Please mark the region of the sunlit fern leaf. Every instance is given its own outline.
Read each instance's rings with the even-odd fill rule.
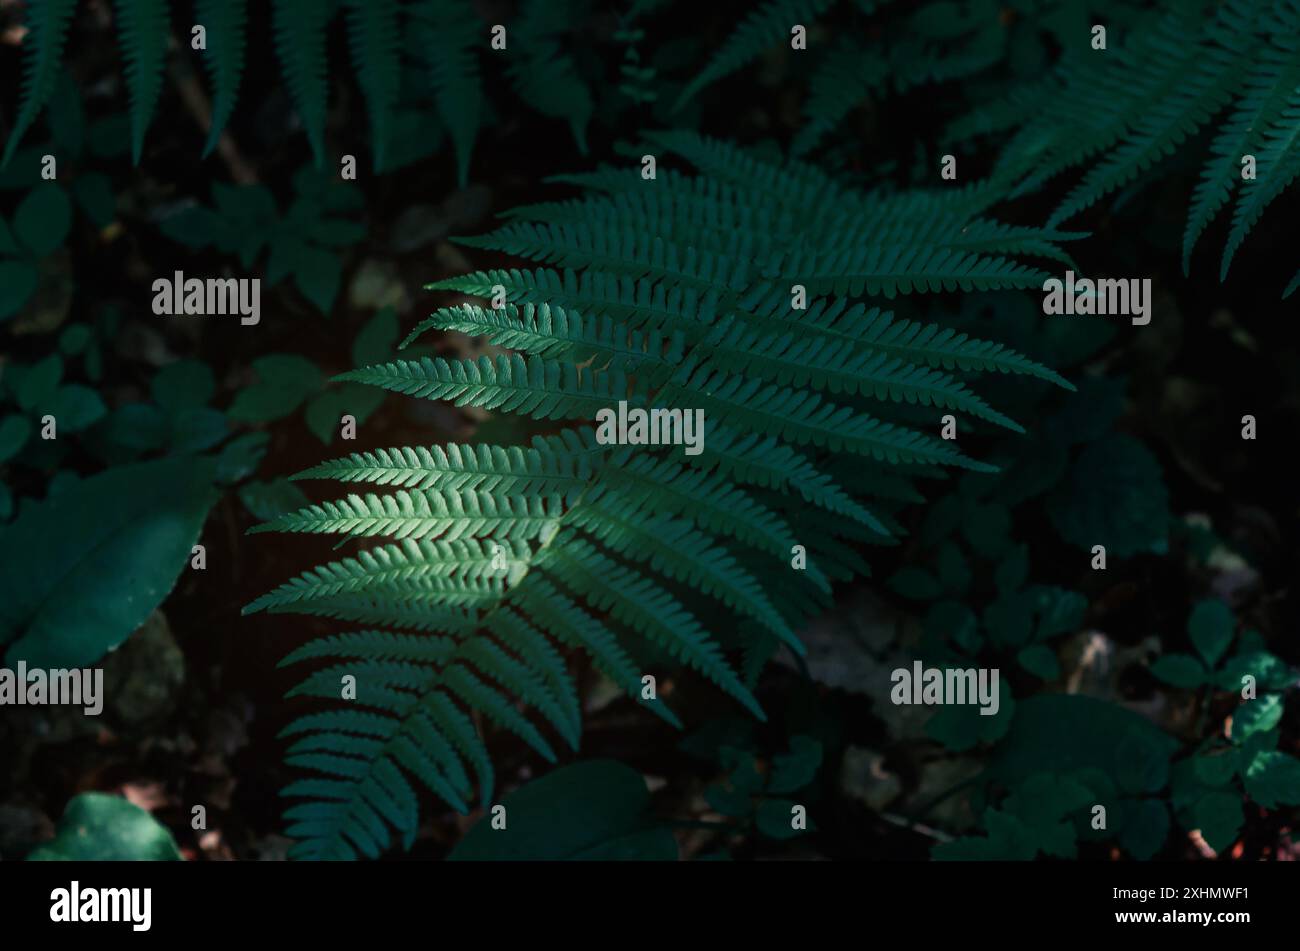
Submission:
[[[167,0],[116,0],[115,9],[118,20],[123,54],[126,63],[125,74],[130,103],[130,119],[133,163],[138,164],[141,157],[144,139],[160,94],[170,29]]]
[[[214,149],[232,114],[236,103],[245,60],[245,31],[247,16],[246,0],[198,0],[195,10],[198,24],[204,25],[206,36],[206,50],[199,53],[209,74],[213,89],[210,130],[203,151],[205,157]]]
[[[351,0],[346,10],[350,48],[358,82],[362,90],[371,119],[372,143],[377,171],[383,171],[393,115],[397,103],[400,80],[399,36],[400,5],[397,0]]]
[[[338,701],[345,677],[355,677],[357,719],[336,720],[311,712],[293,726],[294,760],[317,777],[289,786],[296,857],[369,855],[414,832],[405,787],[390,774],[394,768],[460,810],[471,800],[471,773],[487,798],[494,780],[486,743],[491,728],[513,733],[545,759],[579,740],[581,702],[568,664],[582,656],[646,711],[680,727],[676,714],[642,686],[668,658],[712,682],[755,717],[764,715],[752,688],[774,645],[799,654],[799,626],[830,603],[832,582],[869,574],[870,551],[905,534],[895,513],[950,468],[988,469],[936,436],[939,412],[1018,429],[979,395],[975,376],[991,372],[1031,375],[1068,386],[1058,375],[999,344],[909,321],[850,298],[864,292],[904,294],[942,288],[965,272],[995,284],[1027,282],[1032,258],[1061,259],[1061,231],[1010,228],[983,216],[968,191],[891,195],[850,190],[802,163],[784,164],[694,135],[672,135],[673,151],[718,172],[675,171],[650,182],[613,168],[591,173],[578,201],[523,208],[498,232],[462,242],[560,266],[472,272],[437,285],[472,297],[508,299],[499,309],[472,302],[443,306],[410,333],[456,330],[508,351],[474,360],[423,357],[358,368],[342,378],[414,396],[546,420],[547,431],[528,444],[367,449],[317,465],[297,476],[375,489],[290,512],[257,529],[332,534],[357,541],[361,550],[295,577],[246,608],[332,617],[358,626],[295,649],[289,660],[312,668],[291,696]],[[664,438],[643,446],[611,444],[597,437],[620,401],[646,412]],[[815,287],[804,310],[793,308],[787,267]],[[685,414],[701,410],[703,442],[685,445]],[[745,221],[771,225],[779,236],[726,234]],[[800,545],[810,557],[801,571],[791,566]],[[776,246],[787,239],[805,250],[792,256]],[[807,201],[800,214],[782,181]]]
[[[326,118],[328,90],[327,77],[326,29],[333,7],[313,0],[273,0],[273,25],[276,49],[292,101],[299,114],[318,165],[324,161],[324,130]]]
[[[27,31],[22,44],[24,59],[22,87],[22,103],[7,141],[1,165],[7,166],[21,140],[53,93],[62,66],[63,54],[77,0],[47,0],[26,4],[24,26]]]

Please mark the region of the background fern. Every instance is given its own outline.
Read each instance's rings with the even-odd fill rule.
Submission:
[[[1083,167],[1087,171],[1059,205],[1049,223],[1060,224],[1132,182],[1178,151],[1191,150],[1194,136],[1221,115],[1226,120],[1209,145],[1191,203],[1183,241],[1183,267],[1187,273],[1195,244],[1218,213],[1236,198],[1219,271],[1224,279],[1238,249],[1268,207],[1300,175],[1300,150],[1294,146],[1300,133],[1300,4],[1292,0],[1234,0],[1219,6],[1180,1],[1142,29],[1111,31],[1107,50],[1079,49],[1067,52],[1050,78],[1025,93],[1015,93],[990,106],[979,107],[953,126],[950,138],[960,140],[983,133],[1011,130],[994,173],[1014,185],[1013,196],[1035,189],[1069,169]],[[1257,159],[1257,178],[1244,181],[1242,159],[1249,154]],[[1300,287],[1299,272],[1283,291],[1286,297]]]
[[[248,607],[340,618],[362,626],[300,649],[285,662],[328,659],[294,693],[337,701],[342,676],[356,676],[357,702],[295,720],[289,762],[318,774],[287,787],[297,857],[373,856],[390,845],[390,826],[408,841],[417,823],[413,777],[461,811],[469,805],[473,771],[484,803],[493,798],[492,762],[471,717],[482,715],[553,762],[558,754],[539,723],[576,748],[580,711],[564,660],[576,648],[632,697],[641,696],[641,677],[671,658],[712,681],[757,718],[764,715],[751,691],[761,662],[781,646],[802,651],[794,628],[829,597],[831,581],[869,570],[851,545],[896,542],[898,495],[915,495],[914,480],[949,466],[989,469],[933,435],[941,408],[997,427],[1020,428],[984,403],[962,381],[970,373],[996,369],[1065,383],[1050,371],[995,344],[901,320],[847,298],[861,295],[1034,286],[1043,279],[1025,255],[1061,256],[1055,232],[1008,228],[971,212],[971,194],[866,194],[845,190],[807,165],[763,161],[740,149],[690,134],[655,135],[652,148],[684,157],[700,174],[663,169],[649,182],[634,168],[608,168],[563,179],[584,189],[577,199],[516,209],[499,231],[463,243],[556,264],[556,268],[479,272],[434,285],[476,296],[503,291],[509,303],[496,311],[473,302],[439,309],[409,336],[437,327],[482,336],[515,352],[478,361],[423,358],[364,367],[343,377],[410,395],[580,424],[536,437],[529,449],[501,446],[390,449],[352,454],[300,475],[397,488],[313,505],[273,520],[259,529],[396,540],[301,575]],[[590,420],[622,398],[641,406],[704,408],[707,431],[703,453],[598,444]],[[790,286],[800,282],[817,297],[806,311],[791,310]],[[660,698],[644,704],[672,723],[678,720]],[[798,545],[807,549],[807,570],[790,567]],[[860,458],[853,466],[829,464],[833,452]],[[782,191],[764,186],[777,177],[797,184]],[[750,656],[743,678],[732,657]],[[929,424],[906,426],[909,409]]]
[[[355,80],[368,110],[376,169],[384,172],[392,162],[390,143],[400,127],[404,135],[428,138],[427,123],[413,120],[399,126],[402,109],[430,99],[455,144],[459,182],[466,182],[473,146],[486,118],[482,105],[486,94],[479,65],[480,56],[503,56],[518,97],[543,115],[568,121],[581,150],[595,106],[589,77],[580,70],[569,48],[569,34],[590,3],[578,0],[563,5],[535,0],[523,0],[517,18],[508,22],[509,53],[489,49],[491,24],[480,18],[469,0],[271,0],[268,25],[282,77],[318,165],[325,160],[331,81],[341,69],[329,60],[330,31],[341,12]],[[252,32],[261,26],[262,9],[243,0],[196,0],[193,23],[172,20],[166,0],[116,0],[113,25],[121,46],[130,110],[132,157],[137,165],[160,98],[169,46],[175,30],[177,44],[202,62],[212,88],[211,120],[203,155],[210,153],[231,119],[240,94]],[[27,4],[23,96],[4,154],[5,165],[49,99],[63,67],[63,52],[75,18],[76,0],[53,0]],[[206,49],[190,50],[192,24],[204,26]]]

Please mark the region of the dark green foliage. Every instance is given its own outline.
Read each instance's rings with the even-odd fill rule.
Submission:
[[[476,771],[483,801],[491,801],[492,773],[486,750],[464,711],[475,709],[552,760],[553,746],[515,704],[536,712],[571,747],[578,741],[578,707],[559,649],[577,647],[626,692],[639,697],[653,647],[710,679],[757,717],[763,713],[728,657],[736,611],[754,620],[768,645],[802,649],[791,628],[828,595],[828,579],[867,569],[843,542],[890,542],[893,501],[873,498],[885,471],[906,485],[911,471],[942,465],[987,470],[938,439],[890,419],[908,405],[950,408],[1014,427],[950,374],[993,369],[1059,380],[1054,373],[996,344],[905,321],[834,295],[1035,285],[1043,278],[1021,255],[1059,256],[1053,233],[1007,228],[973,213],[963,194],[863,194],[842,189],[807,165],[766,163],[741,150],[690,135],[664,134],[655,142],[701,169],[698,175],[661,168],[653,181],[635,169],[608,169],[567,179],[588,186],[580,200],[516,210],[501,230],[466,243],[555,263],[560,269],[474,273],[439,285],[475,295],[506,294],[500,311],[469,304],[442,309],[422,325],[479,334],[520,352],[490,360],[401,359],[344,374],[343,379],[423,397],[581,424],[534,440],[531,448],[456,446],[357,453],[303,474],[402,488],[314,505],[274,519],[265,529],[398,539],[301,576],[249,606],[322,615],[366,625],[289,658],[336,657],[295,692],[337,701],[343,675],[356,676],[357,698],[346,713],[309,715],[288,729],[298,739],[290,761],[331,777],[303,779],[285,792],[310,801],[294,807],[301,857],[372,855],[389,846],[389,825],[408,837],[415,827],[413,795],[402,769],[460,809],[471,792],[466,766]],[[635,405],[704,409],[708,432],[702,454],[599,444],[590,421],[623,398]],[[808,310],[791,310],[790,286],[808,286]],[[853,470],[825,468],[835,452],[860,457]],[[790,567],[797,545],[807,548],[807,570]],[[661,699],[644,700],[652,712],[676,721]],[[763,187],[776,176],[796,181],[795,190]],[[385,633],[370,626],[428,632],[423,635]]]
[[[1167,787],[1176,742],[1140,716],[1118,706],[1082,696],[1044,695],[1021,701],[1011,727],[983,778],[1014,790],[995,808],[989,808],[982,817],[987,836],[969,836],[935,846],[933,853],[936,859],[979,860],[1029,859],[1041,854],[1075,858],[1078,838],[1119,838],[1129,851],[1144,859],[1162,845],[1170,823],[1163,803],[1150,797]],[[1093,830],[1093,806],[1105,807],[1106,828]]]
[[[63,53],[76,0],[49,0],[49,2],[28,4],[26,26],[30,40],[30,51],[25,60],[22,106],[6,144],[2,165],[8,165],[22,136],[33,123],[53,92],[61,70]]]
[[[751,829],[771,838],[787,839],[816,829],[816,823],[807,817],[807,802],[797,803],[786,797],[807,792],[822,765],[822,744],[809,736],[796,736],[791,739],[789,751],[775,756],[766,775],[760,773],[756,758],[748,751],[730,746],[722,746],[717,752],[719,764],[728,774],[724,779],[705,788],[704,797],[711,809],[734,821],[733,832],[741,832]],[[804,813],[799,817],[798,807],[802,807]]]
[[[501,55],[519,98],[543,115],[567,120],[582,151],[586,127],[596,108],[589,75],[581,72],[569,49],[569,35],[590,7],[588,0],[524,2],[518,18],[507,22],[510,54],[489,49],[491,23],[481,20],[471,0],[270,0],[272,43],[283,80],[319,167],[327,158],[326,134],[331,80],[344,67],[330,61],[331,30],[340,18],[350,52],[351,71],[369,113],[375,169],[380,172],[404,164],[393,156],[414,148],[401,139],[416,136],[427,142],[429,114],[419,108],[429,101],[454,142],[459,181],[466,183],[473,145],[486,119],[479,57]],[[130,150],[137,165],[161,94],[172,27],[167,0],[115,0],[113,29],[121,46],[129,104]],[[201,60],[211,83],[212,115],[203,154],[208,156],[227,127],[239,99],[249,43],[248,0],[196,0],[194,25],[205,27],[205,48],[192,50],[188,24],[179,37],[186,51]],[[76,4],[73,0],[29,3],[21,106],[0,164],[8,165],[20,141],[55,92]]]
[[[245,33],[247,14],[247,0],[196,0],[195,13],[197,23],[205,26],[207,50],[201,55],[213,89],[211,123],[203,154],[208,156],[215,147],[233,112],[237,100],[245,59]]]
[[[1293,0],[1238,0],[1218,5],[1184,1],[1171,5],[1158,19],[1138,29],[1111,32],[1106,51],[1085,47],[1068,50],[1050,77],[991,106],[981,106],[953,128],[951,138],[1012,130],[995,173],[1022,193],[1038,187],[1069,169],[1082,166],[1087,172],[1059,206],[1050,223],[1058,225],[1144,175],[1176,151],[1191,148],[1193,135],[1220,119],[1193,195],[1183,243],[1184,270],[1188,270],[1194,245],[1218,212],[1235,200],[1220,269],[1224,278],[1237,251],[1269,205],[1300,175],[1300,152],[1294,146],[1300,123],[1300,6]],[[1243,156],[1256,158],[1257,178],[1243,179]],[[1300,283],[1297,278],[1285,289],[1288,296]]]
[[[34,850],[26,857],[29,861],[180,861],[182,856],[171,834],[147,812],[120,796],[91,792],[78,795],[69,802],[59,823],[54,839]]]
[[[215,463],[212,459],[182,456],[115,468],[77,483],[47,500],[24,510],[0,535],[0,634],[8,667],[21,660],[34,667],[71,668],[91,665],[135,630],[170,591],[186,562],[214,499]]]
[[[499,807],[484,815],[448,856],[452,861],[542,861],[575,860],[598,861],[629,860],[674,861],[679,853],[671,829],[648,815],[649,796],[642,776],[627,766],[608,760],[593,760],[558,769],[504,797]],[[494,821],[505,821],[504,827],[494,827]],[[501,807],[500,820],[493,813]]]
[[[244,267],[250,267],[265,248],[269,251],[263,283],[269,288],[292,276],[297,287],[320,311],[328,313],[333,306],[341,281],[341,251],[359,242],[365,233],[363,225],[353,219],[364,203],[358,191],[308,166],[294,175],[294,202],[281,214],[269,189],[260,185],[232,186],[217,182],[212,185],[212,208],[189,204],[161,222],[161,229],[169,238],[193,248],[214,247],[221,252],[237,256]]]
[[[156,107],[162,83],[162,74],[170,27],[167,0],[116,0],[115,11],[118,20],[123,53],[126,64],[125,73],[130,105],[132,161],[138,165],[142,153],[144,137]]]

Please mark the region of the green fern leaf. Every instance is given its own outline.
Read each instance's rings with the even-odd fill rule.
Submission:
[[[399,0],[353,0],[346,9],[351,52],[357,75],[371,117],[372,141],[377,172],[384,170],[386,149],[390,137],[393,113],[396,107],[400,82],[399,33]]]
[[[463,187],[466,183],[475,140],[481,123],[483,92],[475,50],[484,43],[481,35],[483,28],[468,5],[452,0],[419,0],[407,9],[420,36],[421,47],[427,51],[427,67],[434,90],[437,109],[451,136],[456,151],[458,183]]]
[[[116,11],[126,65],[126,81],[129,92],[133,163],[138,165],[142,154],[144,137],[151,120],[161,89],[164,62],[170,31],[167,0],[117,0]]]
[[[62,65],[64,51],[76,0],[47,0],[43,2],[27,4],[24,26],[27,32],[23,44],[25,54],[22,87],[22,104],[7,141],[1,166],[7,166],[21,140],[53,93]]]
[[[205,27],[207,48],[202,54],[214,90],[209,132],[202,155],[207,157],[215,147],[233,112],[243,71],[245,55],[245,31],[247,16],[246,0],[198,0],[195,10],[197,22]]]
[[[833,0],[767,0],[761,6],[749,13],[716,53],[711,64],[686,86],[677,99],[673,109],[679,109],[705,87],[740,69],[783,41],[789,42],[792,26],[799,24],[807,26],[830,7]]]
[[[324,130],[326,118],[328,91],[327,80],[326,29],[333,5],[319,3],[314,0],[273,0],[273,25],[276,48],[292,100],[303,123],[318,167],[324,160]]]

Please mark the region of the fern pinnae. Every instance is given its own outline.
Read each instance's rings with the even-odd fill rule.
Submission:
[[[645,561],[664,576],[698,588],[703,593],[717,597],[734,611],[748,614],[765,625],[798,654],[805,650],[786,623],[771,606],[758,581],[740,566],[711,538],[687,522],[663,516],[651,517],[615,494],[607,494],[584,506],[572,521],[574,525],[626,559]],[[680,559],[681,551],[693,552],[690,560]]]
[[[456,154],[458,184],[463,188],[468,180],[468,171],[481,118],[483,90],[475,53],[481,27],[471,7],[454,0],[414,0],[408,7],[414,28],[419,32],[421,48],[427,51],[426,69],[435,92],[435,105],[451,137]]]
[[[569,539],[566,544],[552,547],[539,556],[539,563],[561,570],[565,584],[571,586],[593,604],[625,623],[644,631],[672,654],[717,684],[762,721],[766,718],[756,700],[737,678],[717,646],[691,614],[665,589],[651,577],[637,575],[581,540]]]
[[[167,0],[117,0],[115,7],[116,16],[120,23],[123,53],[126,63],[126,84],[129,92],[132,157],[133,163],[138,165],[142,154],[144,138],[160,94],[164,64],[170,33],[170,25]]]
[[[1280,64],[1271,56],[1265,55],[1252,68],[1244,84],[1247,91],[1210,147],[1211,154],[1202,171],[1200,181],[1194,191],[1185,231],[1183,247],[1183,270],[1188,273],[1192,251],[1201,235],[1221,208],[1228,203],[1241,178],[1241,157],[1253,153],[1260,135],[1280,116],[1295,88],[1300,85],[1300,56],[1293,57]]]
[[[376,171],[383,171],[393,115],[396,108],[400,83],[399,22],[400,6],[398,0],[351,0],[346,9],[349,40],[356,73],[370,114]]]
[[[749,12],[714,55],[711,63],[683,89],[673,107],[677,111],[705,87],[738,70],[784,40],[788,41],[792,24],[807,25],[829,7],[834,0],[766,0],[761,6]]]
[[[213,88],[209,133],[202,152],[203,157],[210,155],[228,124],[236,103],[245,60],[245,30],[247,19],[247,0],[197,0],[195,10],[197,22],[205,27],[206,35],[206,49],[201,54]]]
[[[428,579],[476,580],[496,575],[498,557],[527,560],[530,551],[524,543],[506,539],[488,544],[472,538],[448,542],[434,541],[415,542],[408,538],[397,545],[383,545],[360,553],[357,557],[330,563],[303,574],[251,603],[245,613],[296,603],[303,600],[343,594],[367,593],[395,597],[413,593]]]
[[[532,447],[448,444],[444,446],[394,448],[355,453],[315,466],[289,477],[293,480],[328,479],[346,482],[363,482],[409,489],[477,489],[502,492],[559,494],[566,496],[586,485],[591,477],[591,458],[606,454],[605,446],[585,447],[568,429],[562,436],[535,437]]]
[[[310,0],[272,0],[272,15],[275,44],[292,100],[302,120],[317,166],[324,161],[324,132],[328,97],[327,74],[326,29],[333,6]]]
[[[406,395],[430,399],[447,399],[459,406],[466,405],[524,413],[536,419],[594,419],[596,412],[628,394],[628,381],[621,371],[599,374],[577,368],[573,364],[534,356],[509,355],[450,361],[425,357],[417,361],[397,361],[340,374],[335,380],[367,383]]]
[[[54,91],[63,62],[63,55],[77,0],[48,0],[26,5],[24,24],[26,35],[23,42],[24,57],[21,106],[7,140],[0,167],[7,166],[23,136],[34,122]]]
[[[452,639],[426,635],[399,634],[391,631],[371,629],[331,635],[308,642],[292,652],[280,661],[279,666],[283,667],[306,660],[336,657],[386,659],[430,663],[441,663],[449,659],[454,651],[456,642]],[[351,712],[344,710],[318,714],[322,717]]]

